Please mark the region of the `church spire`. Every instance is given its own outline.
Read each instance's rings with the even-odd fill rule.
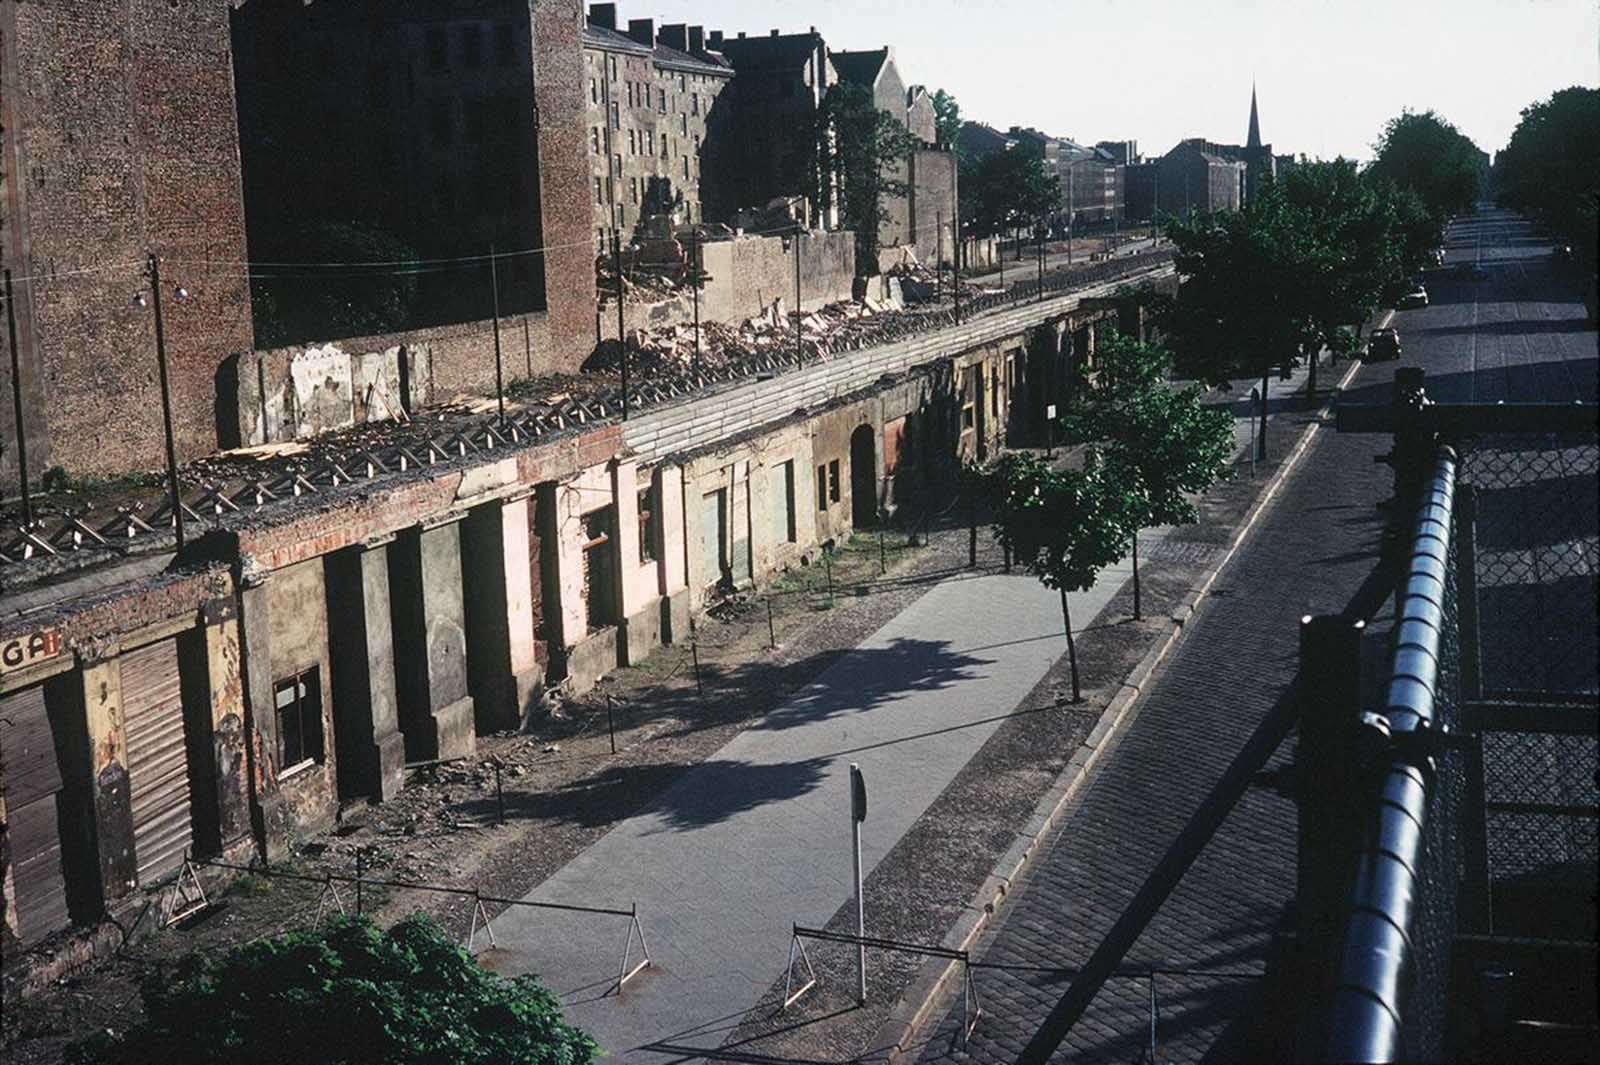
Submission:
[[[1246,147],[1257,148],[1262,146],[1259,127],[1255,85],[1253,80],[1252,89],[1248,134]]]

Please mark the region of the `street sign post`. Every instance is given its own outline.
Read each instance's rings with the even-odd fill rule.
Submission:
[[[857,763],[850,763],[852,818],[853,855],[857,911],[857,936],[865,938],[864,906],[861,852],[861,823],[865,820],[867,809],[867,799],[864,780]],[[865,1004],[866,998],[865,944],[858,942],[858,1004]]]

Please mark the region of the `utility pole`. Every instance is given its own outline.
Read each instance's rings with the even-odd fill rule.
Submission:
[[[622,397],[622,420],[627,421],[629,414],[629,390],[628,359],[625,338],[624,299],[624,284],[621,255],[620,230],[613,229],[613,255],[616,284],[619,354]]]
[[[1074,173],[1073,168],[1069,162],[1067,170],[1068,182],[1068,189],[1067,206],[1068,210],[1067,225],[1067,264],[1070,269],[1073,256],[1073,232],[1075,220],[1075,210],[1073,188],[1073,179]]]
[[[942,264],[942,210],[936,213],[936,299],[942,299],[942,279],[943,275]]]
[[[24,528],[31,528],[34,521],[29,483],[23,405],[21,396],[20,361],[14,305],[15,301],[11,271],[8,267],[4,272],[4,291],[6,302],[7,325],[11,362],[11,377],[17,445],[19,480]]]
[[[803,345],[801,286],[801,272],[800,241],[801,231],[798,226],[794,235],[795,266],[795,303],[796,365],[798,369],[803,364]]]
[[[491,277],[492,297],[493,332],[496,373],[496,387],[499,425],[503,431],[506,424],[503,379],[499,294],[497,266],[497,256],[495,247],[491,242],[489,256]]]
[[[164,425],[166,457],[169,486],[169,499],[174,518],[176,546],[181,551],[185,541],[184,517],[180,495],[174,441],[167,360],[165,346],[161,283],[158,257],[151,252],[148,256],[148,267],[152,290],[155,331]]]
[[[953,262],[954,322],[959,325],[961,320],[960,309],[959,275],[960,265],[960,255],[958,250]],[[957,243],[959,249],[959,222],[953,218],[952,223],[953,237]],[[1003,263],[1003,251],[1001,257]]]
[[[701,277],[698,230],[691,230],[691,260],[690,267],[692,274],[694,336],[693,375],[698,379],[700,372],[701,344],[700,309],[699,297],[700,295]]]
[[[1041,220],[1039,231],[1040,237],[1038,244],[1037,264],[1038,268],[1038,298],[1041,302],[1044,297],[1044,276],[1046,252],[1045,247],[1045,238],[1048,228],[1048,223]]]

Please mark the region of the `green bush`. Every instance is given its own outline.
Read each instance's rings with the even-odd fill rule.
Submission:
[[[71,1046],[67,1065],[270,1065],[311,1062],[340,1065],[580,1065],[594,1060],[596,1045],[588,1035],[564,1022],[558,999],[533,976],[503,978],[483,969],[429,919],[414,915],[384,932],[362,917],[338,918],[317,931],[297,931],[247,944],[216,958],[192,955],[147,977],[141,989],[146,1018],[126,1034],[101,1033]]]

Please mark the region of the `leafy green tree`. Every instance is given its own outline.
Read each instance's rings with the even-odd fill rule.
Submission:
[[[1557,91],[1547,100],[1538,101],[1523,110],[1519,124],[1494,163],[1498,202],[1535,218],[1572,245],[1588,276],[1595,275],[1597,234],[1600,229],[1600,93],[1600,89],[1576,86]]]
[[[1060,178],[1047,170],[1041,151],[1034,145],[1020,144],[1007,151],[994,153],[976,160],[963,160],[961,165],[962,211],[968,225],[978,236],[993,236],[1022,226],[1031,227],[1061,208],[1062,201]]]
[[[68,1065],[273,1065],[284,1062],[314,1062],[331,1065],[583,1065],[594,1059],[597,1047],[589,1036],[564,1022],[558,999],[533,976],[503,978],[484,970],[427,918],[410,917],[383,933],[364,917],[334,919],[324,930],[293,932],[240,946],[219,958],[189,956],[172,970],[153,973],[141,987],[146,1016],[126,1034],[101,1033],[70,1048]]]
[[[856,83],[840,81],[829,89],[817,112],[810,136],[816,147],[818,162],[808,195],[818,209],[824,205],[832,188],[838,190],[843,223],[856,234],[856,271],[862,275],[877,274],[882,223],[887,199],[907,197],[910,189],[905,164],[915,146],[914,139],[898,118],[878,109],[869,91]]]
[[[1474,143],[1450,123],[1430,110],[1419,113],[1407,111],[1388,121],[1375,146],[1375,155],[1367,170],[1375,181],[1384,181],[1415,190],[1431,211],[1445,216],[1469,210],[1479,194],[1482,181],[1482,157]]]
[[[1429,263],[1432,252],[1443,243],[1445,217],[1431,210],[1414,190],[1383,182],[1377,184],[1377,189],[1394,214],[1393,240],[1398,254],[1398,277],[1408,277],[1424,269]]]
[[[963,123],[958,102],[955,97],[941,88],[932,95],[931,101],[935,114],[937,142],[939,147],[959,153],[959,133]]]
[[[1067,592],[1082,592],[1091,588],[1100,570],[1120,560],[1126,554],[1129,532],[1125,520],[1130,508],[1119,497],[1119,490],[1093,456],[1084,471],[1056,469],[1042,459],[1029,453],[1006,453],[990,472],[990,490],[995,501],[994,535],[1014,560],[1048,587],[1059,591],[1068,648],[1074,702],[1081,700],[1081,685]]]
[[[1067,440],[1094,444],[1102,459],[1105,478],[1117,488],[1109,497],[1124,508],[1122,520],[1131,530],[1135,619],[1141,616],[1141,589],[1137,547],[1137,531],[1153,526],[1191,524],[1199,518],[1193,497],[1228,475],[1233,444],[1233,418],[1227,410],[1202,404],[1200,387],[1177,388],[1168,383],[1174,361],[1166,348],[1112,333],[1095,348],[1095,371],[1062,420]]]
[[[1306,310],[1315,332],[1302,356],[1309,360],[1311,390],[1316,391],[1317,353],[1324,347],[1336,355],[1351,355],[1360,348],[1359,327],[1376,312],[1385,287],[1403,275],[1401,248],[1396,239],[1396,209],[1388,197],[1363,178],[1353,161],[1312,162],[1292,170],[1281,183],[1283,197],[1299,212],[1315,239],[1307,244],[1309,285],[1302,294],[1309,300]]]
[[[1176,296],[1160,301],[1158,317],[1175,355],[1178,374],[1212,387],[1227,388],[1237,378],[1260,379],[1259,413],[1264,427],[1271,370],[1296,363],[1304,352],[1314,349],[1320,333],[1310,288],[1319,281],[1322,252],[1308,212],[1285,197],[1280,183],[1270,183],[1240,211],[1169,220],[1167,234],[1175,246],[1175,261],[1181,282]],[[1258,454],[1264,457],[1264,432],[1258,442]]]
[[[257,345],[270,348],[306,340],[324,340],[397,331],[410,325],[418,287],[417,252],[388,232],[359,221],[335,222],[315,221],[280,229],[274,225],[251,249],[253,256],[266,262],[329,264],[374,263],[371,267],[334,266],[322,267],[291,266],[263,268],[251,274],[252,308]]]

